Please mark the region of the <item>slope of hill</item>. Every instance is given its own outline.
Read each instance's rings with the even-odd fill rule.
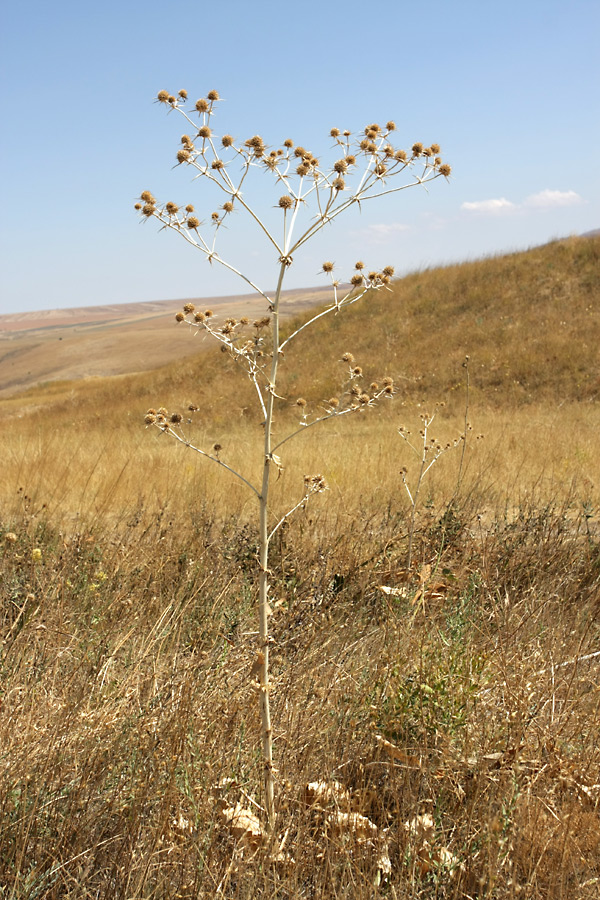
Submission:
[[[473,389],[485,405],[596,400],[600,395],[600,237],[565,239],[523,252],[418,272],[396,281],[391,292],[376,293],[339,316],[330,315],[299,337],[282,370],[284,395],[321,401],[336,391],[343,373],[339,361],[342,351],[351,350],[369,380],[387,374],[394,377],[399,393],[411,399],[449,399],[464,381],[463,360],[469,355]],[[64,357],[57,357],[57,331],[26,332],[4,343],[0,367],[6,395],[9,382],[23,386],[43,378],[63,379],[86,374],[141,372],[126,378],[98,379],[68,388],[70,396],[75,388],[79,404],[90,403],[98,409],[108,397],[112,404],[179,404],[197,401],[201,390],[203,414],[226,418],[228,409],[251,405],[253,388],[232,371],[230,361],[207,341],[200,341],[174,323],[172,314],[175,304],[147,304],[140,315],[132,306],[122,320],[73,325],[63,336]],[[31,403],[59,401],[65,390],[58,384],[27,392]],[[314,292],[290,298],[289,314],[322,301],[326,294]],[[239,314],[247,298],[221,299],[216,310],[221,315]],[[38,375],[8,375],[35,357]]]

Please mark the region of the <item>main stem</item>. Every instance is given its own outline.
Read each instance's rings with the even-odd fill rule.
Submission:
[[[282,260],[276,292],[272,305],[272,361],[264,427],[264,453],[262,486],[259,501],[260,512],[259,533],[259,638],[260,644],[259,663],[261,732],[264,773],[265,805],[268,823],[272,827],[275,817],[273,755],[273,742],[270,709],[269,690],[269,630],[268,621],[269,607],[268,603],[269,575],[268,563],[269,551],[268,503],[272,457],[272,430],[275,395],[279,357],[279,305],[283,282],[288,262]]]

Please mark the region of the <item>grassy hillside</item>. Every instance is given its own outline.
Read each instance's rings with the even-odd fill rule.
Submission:
[[[260,425],[252,411],[252,393],[222,353],[209,352],[139,375],[55,383],[0,402],[5,427],[0,475],[0,896],[18,900],[158,900],[344,898],[355,900],[597,900],[600,883],[600,691],[599,374],[599,238],[558,242],[520,254],[417,273],[317,328],[287,357],[281,430],[298,422],[297,397],[306,397],[309,411],[339,389],[341,353],[351,350],[369,380],[389,373],[398,389],[393,402],[310,430],[289,446],[273,499],[274,517],[298,501],[304,474],[322,471],[331,487],[290,518],[272,546],[273,712],[279,817],[272,841],[263,840],[252,821],[262,804],[256,693],[256,535],[251,498],[221,470],[142,423],[147,406],[199,407],[189,433],[202,447],[220,443],[223,458],[246,473],[260,460]],[[430,469],[416,507],[414,564],[406,571],[411,509],[399,470],[414,489],[419,465],[396,431],[402,423],[419,439],[420,415],[441,400],[434,434],[449,441],[464,429],[467,370],[471,382],[468,439]],[[187,346],[194,338],[173,321],[171,340]]]

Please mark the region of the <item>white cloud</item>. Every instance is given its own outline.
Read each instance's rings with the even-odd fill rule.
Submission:
[[[499,198],[482,201],[465,202],[461,205],[461,209],[471,212],[496,215],[517,209],[516,205],[505,198]]]
[[[536,208],[540,209],[545,208],[569,206],[579,204],[583,202],[581,196],[574,191],[562,191],[546,189],[536,194],[530,195],[524,202],[524,206]]]
[[[522,210],[545,209],[555,208],[576,205],[584,202],[583,198],[574,191],[563,191],[546,189],[529,196],[521,203],[515,203],[504,197],[480,201],[462,202],[461,209],[467,212],[488,215],[497,215],[509,213],[516,213]]]

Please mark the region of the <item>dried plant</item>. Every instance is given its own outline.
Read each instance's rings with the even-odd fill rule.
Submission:
[[[266,819],[272,825],[275,814],[273,743],[269,695],[269,651],[272,640],[269,631],[269,547],[273,537],[295,510],[305,506],[311,496],[328,488],[321,474],[306,475],[297,502],[281,516],[272,518],[269,501],[273,474],[283,468],[279,452],[289,439],[330,419],[372,408],[380,399],[393,397],[394,383],[388,375],[364,388],[363,371],[349,351],[342,356],[347,375],[343,389],[312,412],[303,396],[295,401],[300,414],[298,426],[285,435],[275,434],[275,423],[280,365],[297,336],[325,316],[338,313],[371,292],[388,288],[394,273],[392,266],[370,271],[361,260],[346,284],[337,279],[332,261],[323,262],[322,269],[331,282],[332,300],[284,339],[280,327],[280,305],[285,278],[300,249],[350,207],[449,175],[450,167],[442,161],[438,144],[413,143],[408,151],[392,145],[395,122],[368,125],[360,135],[331,128],[332,161],[325,164],[309,150],[286,139],[280,147],[270,148],[259,134],[238,142],[229,133],[217,137],[212,124],[219,93],[212,90],[189,107],[186,90],[174,95],[160,90],[156,102],[184,119],[187,130],[175,155],[178,166],[188,166],[195,178],[205,178],[221,195],[222,202],[202,221],[192,204],[159,203],[149,190],[143,191],[136,205],[143,219],[154,218],[202,253],[210,263],[218,263],[239,277],[265,300],[264,315],[255,320],[228,318],[219,321],[211,309],[199,310],[188,302],[175,319],[211,336],[243,371],[254,386],[264,442],[260,473],[242,472],[227,464],[220,444],[206,450],[193,444],[186,433],[183,414],[161,408],[148,410],[145,421],[231,472],[256,496],[259,529],[258,578],[259,596],[259,640],[250,676],[259,678],[256,687],[260,702]],[[236,213],[244,213],[267,243],[274,258],[276,290],[271,294],[219,252],[218,238]],[[275,194],[275,212],[254,205],[246,191],[255,172],[271,176]],[[193,414],[199,407],[193,406],[187,411]]]

